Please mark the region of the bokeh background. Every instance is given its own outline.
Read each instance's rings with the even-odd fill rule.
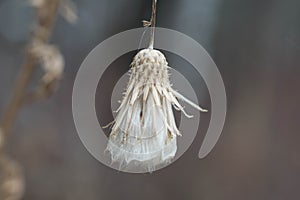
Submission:
[[[102,165],[89,154],[82,144],[76,132],[72,117],[71,105],[72,88],[76,73],[85,57],[97,44],[111,36],[127,29],[141,27],[141,20],[150,18],[151,10],[151,0],[74,0],[78,10],[78,20],[76,24],[71,25],[59,16],[50,42],[59,46],[66,60],[66,69],[59,90],[49,100],[28,106],[22,110],[16,122],[7,147],[7,153],[22,165],[26,179],[26,191],[23,200],[69,200],[130,199],[159,200],[170,199],[209,200],[280,200],[285,199],[296,200],[300,198],[299,186],[300,182],[300,105],[300,0],[294,0],[167,0],[159,0],[158,4],[157,25],[179,31],[188,35],[204,46],[216,63],[223,77],[226,88],[228,101],[228,110],[226,122],[222,136],[214,149],[206,159],[199,160],[197,155],[205,129],[204,124],[191,148],[180,159],[170,166],[153,174],[137,175],[120,173]],[[14,83],[24,56],[24,49],[29,40],[34,20],[34,10],[23,0],[0,0],[0,113],[2,113],[9,100]],[[43,71],[38,69],[33,82],[39,79]],[[177,58],[170,58],[170,64],[178,65]],[[124,66],[130,64],[130,59],[122,59]],[[194,81],[202,89],[201,82]]]

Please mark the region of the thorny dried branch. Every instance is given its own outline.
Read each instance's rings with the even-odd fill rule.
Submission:
[[[12,127],[14,121],[20,108],[21,108],[23,103],[24,97],[27,93],[27,88],[28,84],[29,84],[37,63],[37,57],[31,51],[27,50],[26,52],[25,59],[21,68],[20,73],[15,85],[12,96],[11,100],[8,105],[5,111],[1,123],[2,130],[4,133],[4,137],[7,137]],[[59,3],[59,0],[54,0],[40,1],[34,0],[36,1],[32,1],[34,6],[37,6],[37,13],[38,23],[33,33],[33,38],[42,42],[47,42],[50,36],[50,33],[52,29],[56,15]]]
[[[75,13],[76,9],[75,5],[69,0],[30,0],[31,5],[36,8],[37,23],[33,31],[32,39],[27,49],[24,61],[14,88],[11,100],[4,112],[0,126],[1,126],[4,139],[9,134],[16,118],[18,112],[22,106],[26,103],[32,102],[49,97],[54,92],[57,85],[62,76],[64,65],[64,59],[58,48],[48,43],[57,14],[59,12],[70,22],[75,22],[77,18]],[[38,63],[40,63],[46,73],[42,78],[35,91],[28,92],[27,88]]]
[[[57,14],[59,12],[64,16],[66,20],[73,23],[76,21],[77,17],[75,13],[76,9],[75,5],[69,0],[29,0],[32,6],[36,8],[36,13],[37,23],[33,31],[32,39],[31,40],[26,51],[25,58],[13,90],[11,99],[3,114],[2,120],[0,123],[0,200],[19,200],[23,196],[24,184],[24,180],[21,168],[18,164],[6,156],[3,151],[5,140],[11,131],[14,122],[20,109],[27,103],[48,97],[54,92],[57,85],[62,76],[64,67],[64,59],[57,47],[48,43]],[[41,64],[45,72],[35,91],[27,92],[28,86],[35,71],[37,64]]]

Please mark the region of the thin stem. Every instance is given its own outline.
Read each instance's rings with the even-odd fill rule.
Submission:
[[[29,84],[36,66],[37,58],[27,49],[24,62],[20,71],[20,73],[13,90],[12,97],[7,107],[4,112],[1,123],[1,129],[3,132],[5,138],[8,136],[19,111],[23,104],[24,98],[26,95],[26,90]],[[50,36],[50,35],[58,9],[59,3],[60,0],[47,0],[47,15],[39,19],[39,25],[42,26],[46,33],[40,35],[36,32],[33,36],[33,38],[37,38],[42,41],[47,42]],[[38,15],[41,14],[42,11],[38,11]]]
[[[157,0],[153,0],[152,9],[151,24],[151,31],[150,40],[149,47],[147,48],[153,49],[154,45],[155,34],[156,18],[156,14]]]

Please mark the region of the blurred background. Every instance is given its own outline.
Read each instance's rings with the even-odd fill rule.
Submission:
[[[197,156],[209,116],[205,118],[195,141],[183,157],[165,169],[150,174],[136,175],[117,172],[101,164],[90,155],[82,144],[76,132],[72,116],[71,104],[72,88],[76,73],[87,54],[98,44],[109,37],[122,31],[143,26],[141,20],[150,20],[152,0],[73,0],[77,7],[78,20],[73,26],[58,16],[50,42],[59,46],[66,63],[64,75],[57,92],[48,100],[30,105],[21,110],[8,141],[5,152],[22,166],[25,178],[26,189],[23,200],[60,200],[137,199],[152,200],[175,199],[204,200],[264,200],[300,199],[299,187],[300,183],[300,105],[300,1],[296,0],[174,0],[158,0],[157,26],[173,29],[184,33],[199,42],[209,53],[217,65],[224,80],[228,101],[228,112],[224,129],[219,141],[209,156],[200,161]],[[10,99],[14,84],[24,57],[25,48],[29,41],[31,32],[35,23],[34,10],[25,0],[0,0],[0,115]],[[183,68],[188,64],[171,55],[169,63],[178,66],[180,62]],[[132,54],[126,59],[122,59],[123,67],[128,67]],[[39,80],[42,70],[38,69],[32,82]],[[202,82],[194,80],[193,85],[203,88]]]

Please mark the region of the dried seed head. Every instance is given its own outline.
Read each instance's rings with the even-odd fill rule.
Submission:
[[[129,165],[131,162],[142,167],[146,167],[150,171],[159,166],[166,164],[174,157],[177,150],[176,139],[176,135],[181,135],[175,122],[172,106],[176,109],[181,111],[188,117],[192,117],[186,113],[176,98],[179,97],[199,110],[203,110],[198,106],[191,102],[172,89],[169,78],[168,63],[165,57],[160,51],[152,49],[143,49],[135,56],[131,65],[130,76],[126,91],[118,111],[108,144],[107,149],[111,154],[112,160]]]
[[[169,85],[168,66],[168,64],[165,57],[160,51],[156,50],[149,49],[145,49],[141,51],[135,56],[131,65],[132,66],[131,71],[131,77],[136,79],[136,83],[139,82],[139,84],[146,85],[152,84],[161,85]]]
[[[48,83],[52,82],[61,78],[63,73],[64,67],[64,59],[59,50],[56,46],[47,44],[42,42],[38,40],[35,40],[32,44],[31,51],[36,58],[40,61],[45,72],[45,74],[43,78],[43,82]]]

